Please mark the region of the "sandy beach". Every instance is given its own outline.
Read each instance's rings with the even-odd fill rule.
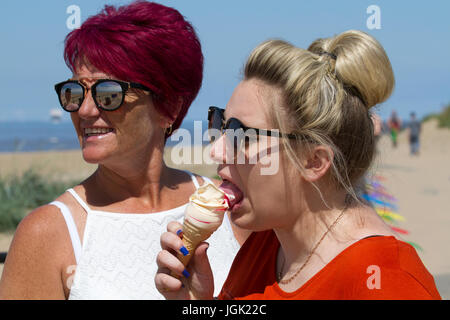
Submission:
[[[450,203],[449,199],[450,193],[450,129],[438,129],[435,121],[431,120],[423,124],[423,132],[421,138],[421,156],[413,157],[409,155],[409,148],[406,131],[400,134],[398,148],[394,149],[391,145],[388,135],[381,137],[378,147],[379,153],[372,171],[376,174],[384,178],[383,183],[387,190],[398,199],[398,213],[407,219],[398,226],[409,231],[409,235],[398,237],[418,244],[423,248],[417,252],[426,266],[433,276],[443,299],[450,299],[450,252],[447,247],[450,242]],[[79,151],[0,154],[0,176],[16,173],[20,173],[32,166],[39,167],[42,173],[47,173],[54,178],[80,181],[95,170],[95,166],[84,163]],[[167,149],[165,156],[166,163],[170,166],[186,169],[199,174],[211,177],[215,175],[215,165],[204,166],[200,165],[186,165],[178,166],[173,164],[170,158],[171,149]],[[0,234],[0,251],[7,251],[13,234]],[[4,265],[0,265],[0,271]]]
[[[31,168],[35,168],[38,172],[51,178],[66,181],[70,181],[77,180],[81,181],[94,172],[97,167],[96,165],[86,163],[83,159],[80,150],[70,150],[66,151],[30,152],[4,153],[0,153],[0,177],[5,177],[9,175],[20,174]],[[216,175],[216,165],[184,164],[179,165],[172,160],[172,155],[177,156],[177,155],[184,156],[177,150],[170,147],[165,149],[164,160],[168,166],[190,171],[202,175],[212,177]],[[197,146],[192,148],[191,155],[192,163],[194,163],[194,154],[198,152],[202,153],[202,147]]]
[[[418,243],[424,250],[418,253],[426,267],[434,277],[439,291],[444,299],[450,299],[450,252],[447,247],[450,242],[450,235],[449,231],[450,223],[450,129],[437,129],[437,123],[434,119],[424,123],[422,129],[420,156],[410,156],[409,151],[408,137],[406,132],[402,132],[399,137],[398,148],[393,150],[389,136],[382,137],[379,143],[379,155],[374,170],[385,178],[384,185],[398,200],[399,213],[407,220],[401,223],[401,227],[409,231],[409,235],[400,238]]]

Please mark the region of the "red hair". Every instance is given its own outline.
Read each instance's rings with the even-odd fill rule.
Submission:
[[[201,87],[203,72],[203,58],[200,42],[193,27],[177,10],[153,2],[138,1],[118,8],[106,5],[102,11],[96,15],[88,18],[79,29],[74,30],[68,34],[65,40],[64,59],[72,72],[76,72],[77,63],[89,63],[101,71],[111,75],[121,80],[140,83],[154,90],[156,94],[155,105],[158,111],[174,121],[172,126],[173,130],[178,128]],[[183,104],[179,113],[175,114],[174,106],[182,97]]]

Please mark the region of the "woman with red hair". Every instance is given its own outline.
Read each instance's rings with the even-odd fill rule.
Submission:
[[[178,128],[201,87],[203,67],[203,57],[200,43],[192,26],[175,9],[151,2],[139,1],[117,8],[108,5],[98,14],[87,19],[80,28],[73,31],[65,39],[64,58],[73,75],[69,80],[58,83],[55,87],[62,108],[71,114],[71,118],[79,139],[84,160],[99,165],[94,174],[47,205],[34,210],[19,224],[7,258],[0,286],[0,297],[14,299],[157,299],[162,297],[155,288],[156,256],[160,248],[159,237],[169,220],[181,221],[189,196],[208,178],[195,176],[191,173],[167,167],[163,160],[164,145],[173,130]],[[223,274],[216,284],[218,294],[239,245],[234,232],[238,232],[225,216],[225,224],[211,237],[211,263],[217,274]],[[187,255],[186,248],[180,247],[180,252]],[[186,269],[182,275],[189,278]]]

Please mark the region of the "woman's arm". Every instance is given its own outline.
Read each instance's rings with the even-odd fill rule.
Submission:
[[[47,205],[36,209],[23,219],[19,225],[16,231],[8,253],[0,283],[0,299],[65,299],[62,277],[61,274],[62,266],[64,239],[64,223],[63,218],[56,207]]]

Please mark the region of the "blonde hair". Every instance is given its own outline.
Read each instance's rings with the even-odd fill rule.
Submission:
[[[369,109],[376,105],[385,101],[392,93],[394,86],[394,76],[390,62],[385,51],[378,41],[369,35],[360,31],[350,30],[333,37],[314,41],[306,51],[282,40],[271,40],[264,42],[254,49],[247,61],[244,73],[245,79],[258,79],[280,90],[284,99],[283,107],[275,106],[271,110],[274,123],[281,131],[297,134],[298,139],[294,140],[283,139],[289,160],[301,171],[300,151],[315,144],[328,145],[333,152],[332,175],[336,182],[356,198],[354,186],[370,166],[375,152],[375,141],[372,121],[370,117]]]

